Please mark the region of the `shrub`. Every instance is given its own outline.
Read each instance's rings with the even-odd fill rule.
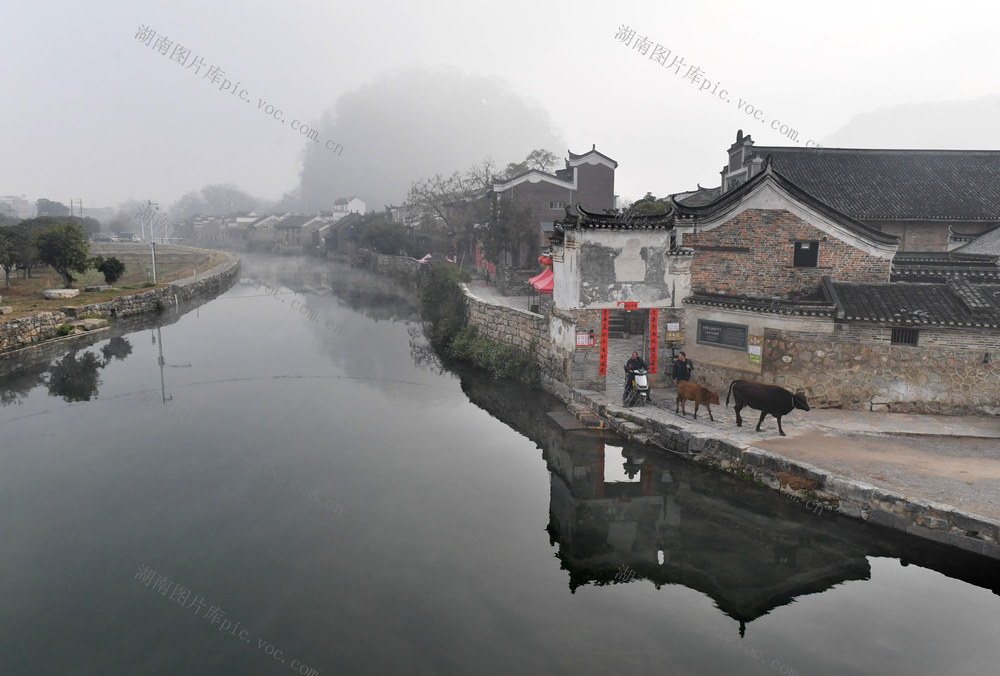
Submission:
[[[452,264],[431,264],[421,296],[421,307],[423,318],[430,323],[430,339],[433,347],[446,352],[454,339],[466,324],[467,310],[464,295],[459,283],[468,280],[468,275]]]
[[[530,355],[518,347],[501,343],[480,335],[474,326],[466,326],[455,336],[447,353],[451,358],[469,362],[489,372],[492,377],[500,379],[515,379],[531,384],[537,384],[539,380],[539,368]]]
[[[126,266],[121,260],[116,257],[111,257],[105,260],[101,255],[93,259],[93,264],[96,269],[103,274],[106,283],[112,285],[120,279],[124,274],[126,270]]]
[[[57,336],[65,336],[73,333],[75,329],[73,325],[65,323],[58,327],[56,332]]]

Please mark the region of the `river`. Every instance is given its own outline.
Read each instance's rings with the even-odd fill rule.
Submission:
[[[245,256],[241,282],[217,299],[104,334],[0,379],[0,590],[0,673],[5,674],[892,674],[994,674],[1000,661],[1000,565],[819,511],[665,452],[631,446],[595,432],[562,430],[547,414],[565,408],[546,394],[443,368],[426,349],[412,291],[344,265]]]

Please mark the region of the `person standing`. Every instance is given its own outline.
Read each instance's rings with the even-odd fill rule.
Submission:
[[[687,359],[685,352],[681,351],[674,362],[672,370],[672,379],[675,385],[682,381],[689,381],[694,368],[693,362]]]

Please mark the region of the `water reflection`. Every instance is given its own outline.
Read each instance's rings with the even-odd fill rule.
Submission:
[[[88,401],[93,397],[97,397],[99,381],[98,371],[108,363],[89,351],[80,353],[73,351],[54,363],[49,369],[47,381],[48,391],[51,396],[61,397],[68,402]]]
[[[515,384],[488,385],[474,376],[465,376],[462,386],[472,401],[538,443],[550,473],[549,535],[572,593],[585,585],[602,586],[650,581],[656,589],[676,583],[710,596],[719,610],[737,622],[741,637],[750,622],[804,595],[823,592],[851,580],[871,579],[870,557],[890,557],[932,569],[1000,594],[1000,563],[825,512],[809,511],[798,503],[731,476],[701,468],[689,460],[652,449],[624,444],[617,436],[597,431],[561,429],[546,413],[566,410],[556,399],[524,390]]]

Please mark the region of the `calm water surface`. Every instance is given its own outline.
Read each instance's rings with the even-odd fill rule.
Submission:
[[[426,353],[412,299],[388,281],[337,266],[247,257],[243,283],[198,308],[97,339],[0,379],[0,674],[996,674],[1000,663],[1000,568],[990,562],[841,519],[692,465],[682,458],[582,432],[565,433],[546,416],[559,402],[516,386],[491,384],[481,374],[444,372]]]

